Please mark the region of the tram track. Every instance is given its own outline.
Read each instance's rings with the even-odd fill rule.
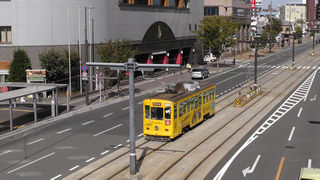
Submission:
[[[137,142],[137,157],[140,157],[137,161],[138,168],[140,171],[144,171],[141,166],[146,160],[149,157],[160,152],[165,152],[169,151],[172,153],[178,152],[183,154],[178,157],[174,156],[174,162],[170,162],[171,164],[160,170],[158,168],[158,173],[151,172],[143,173],[141,174],[146,174],[146,179],[162,179],[174,178],[170,174],[178,168],[181,167],[181,164],[186,157],[191,156],[195,152],[207,144],[217,134],[221,132],[229,125],[230,125],[250,108],[256,105],[259,101],[261,99],[269,95],[274,91],[266,91],[252,101],[235,116],[228,121],[223,123],[219,128],[215,128],[213,132],[186,151],[173,148],[174,143],[183,143],[184,140],[190,138],[190,133],[185,134],[172,142],[161,142],[147,141],[142,139]],[[221,147],[223,146],[232,138],[244,127],[250,123],[264,108],[259,109],[253,116],[231,133],[223,141],[219,143],[200,161],[186,172],[177,179],[192,179],[193,174],[198,170],[201,165]],[[117,156],[93,171],[79,179],[86,179],[87,176],[98,171],[106,168],[113,163],[119,163],[119,167],[106,179],[118,179],[128,172],[129,167],[128,163],[123,163],[124,160],[127,161],[128,152],[129,152],[128,148],[122,148],[123,150],[117,154]],[[218,115],[223,112],[228,110],[234,103],[234,97],[238,95],[238,90],[236,89],[220,97],[216,102],[217,107],[221,106],[215,111]],[[286,69],[277,69],[281,71],[277,74],[268,73],[262,74],[259,78],[260,85],[263,87],[272,81],[270,77],[273,79],[280,76],[282,79],[276,87],[280,86],[294,76],[286,74],[286,78],[283,78],[288,70]],[[266,107],[272,104],[273,100],[283,95],[287,88],[276,96],[268,103],[263,106]],[[300,75],[297,81],[294,81],[288,85],[289,87],[293,86],[302,80],[304,76]],[[309,54],[303,53],[296,59],[300,58],[304,59],[311,56]],[[314,62],[314,58],[312,57],[306,62],[305,60],[303,65],[307,65]],[[306,74],[306,70],[298,69],[293,72],[302,72],[302,74]],[[203,124],[207,124],[213,119],[210,119],[199,125],[203,127]],[[201,127],[197,127],[193,130],[197,131]],[[290,62],[291,61],[286,61],[281,66]],[[269,71],[276,71],[276,69],[274,68]],[[170,146],[173,150],[168,150]],[[167,160],[165,163],[169,163]]]

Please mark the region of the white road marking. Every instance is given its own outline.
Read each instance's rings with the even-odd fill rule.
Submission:
[[[121,110],[125,110],[131,108],[129,106],[124,108]]]
[[[122,144],[119,144],[113,148],[117,148],[121,146],[122,146]]]
[[[68,170],[71,171],[79,167],[79,165],[78,165],[74,167],[70,169]]]
[[[40,138],[42,139],[39,139],[29,143],[26,144],[28,145],[32,145],[33,144],[41,141],[45,139],[44,138]]]
[[[139,137],[143,136],[143,133],[142,133],[137,136]]]
[[[105,115],[102,117],[107,117],[113,114],[114,113],[110,113]]]
[[[297,117],[300,117],[303,107],[302,109],[301,107],[298,113]]]
[[[242,74],[243,73],[240,73],[236,75],[226,79],[222,81],[217,83],[216,85],[217,85],[229,80]]]
[[[89,121],[82,124],[83,125],[85,125],[95,122],[94,120],[90,121]]]
[[[291,141],[293,134],[295,130],[295,127],[293,127],[291,131],[290,135],[288,139],[288,141]]]
[[[244,176],[244,177],[249,173],[253,173],[253,171],[254,171],[257,164],[261,156],[262,155],[258,155],[252,167],[250,169],[250,166],[243,170],[242,171],[242,172]]]
[[[144,101],[140,102],[137,104],[142,104],[143,102]]]
[[[95,157],[89,159],[85,162],[89,162],[95,159]]]
[[[69,129],[66,129],[56,133],[56,134],[60,134],[71,130],[71,128],[67,128]]]
[[[0,156],[8,153],[12,152],[12,150],[6,150],[8,151],[4,151],[4,152],[0,154]]]
[[[62,174],[60,174],[56,176],[50,179],[50,180],[54,180],[62,176]]]
[[[109,152],[109,150],[105,151],[100,154],[103,155]]]
[[[310,159],[308,159],[308,168],[311,168],[312,166],[312,160]]]
[[[130,142],[130,140],[125,141],[128,142]]]
[[[54,152],[50,154],[49,154],[38,159],[24,165],[19,167],[20,168],[17,168],[6,173],[8,173],[9,174],[16,171],[29,165],[41,160],[50,156],[56,153]]]
[[[116,128],[120,126],[122,126],[122,124],[120,124],[118,125],[113,127],[101,132],[97,134],[93,135],[95,137],[109,131]]]

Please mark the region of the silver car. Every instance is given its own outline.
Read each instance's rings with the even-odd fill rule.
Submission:
[[[209,73],[208,69],[204,68],[195,68],[193,69],[192,70],[192,79],[195,78],[200,78],[204,79],[205,77],[209,77]]]

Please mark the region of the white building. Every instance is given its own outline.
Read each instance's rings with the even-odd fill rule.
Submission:
[[[88,42],[91,43],[91,34],[90,30],[92,19],[94,22],[94,42],[98,44],[110,39],[127,38],[133,41],[135,46],[139,48],[139,53],[136,58],[138,62],[144,62],[152,57],[154,62],[161,63],[166,55],[170,63],[176,63],[177,56],[181,56],[181,61],[187,62],[192,55],[196,40],[195,35],[192,31],[196,30],[200,20],[204,17],[204,1],[176,0],[101,0],[0,0],[0,63],[11,61],[13,50],[19,47],[26,50],[31,60],[32,68],[40,68],[38,54],[45,49],[50,49],[53,47],[59,49],[66,49],[69,40],[73,50],[78,50],[78,41],[82,46],[82,55],[84,51],[85,7],[93,6],[93,9],[87,9],[88,38]],[[68,26],[70,34],[68,38]]]

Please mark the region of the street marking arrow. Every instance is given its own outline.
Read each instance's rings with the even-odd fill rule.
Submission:
[[[243,170],[242,171],[242,172],[244,176],[244,177],[249,173],[253,173],[254,170],[261,156],[262,155],[258,155],[252,167],[250,169],[250,166]]]
[[[315,98],[310,99],[310,101],[315,101],[317,96],[316,94],[314,97]]]

